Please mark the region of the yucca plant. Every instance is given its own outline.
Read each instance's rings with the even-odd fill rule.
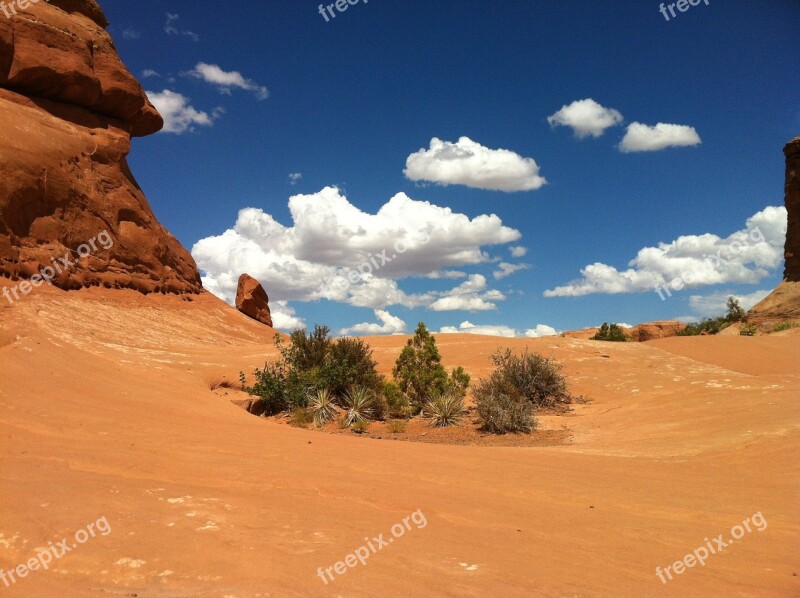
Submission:
[[[320,426],[329,421],[333,420],[337,412],[334,404],[332,395],[328,389],[317,389],[316,394],[310,398],[309,405],[309,410],[311,411],[315,425]]]
[[[446,427],[456,424],[460,419],[464,412],[464,398],[457,393],[451,392],[434,395],[427,403],[424,410],[425,416],[431,420],[431,425],[438,427]]]
[[[346,421],[349,426],[356,422],[368,421],[374,415],[374,396],[371,390],[362,386],[357,386],[350,389],[345,395],[344,400],[347,411],[346,416]]]

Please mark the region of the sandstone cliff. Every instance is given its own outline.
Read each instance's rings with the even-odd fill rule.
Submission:
[[[784,152],[786,159],[785,202],[788,214],[787,233],[785,247],[785,261],[784,281],[768,296],[751,309],[747,316],[748,322],[756,324],[765,329],[785,321],[800,322],[800,136],[785,145]]]
[[[131,288],[143,292],[199,293],[202,289],[199,273],[191,255],[157,220],[126,163],[132,137],[156,133],[164,123],[135,79],[122,63],[105,28],[107,20],[95,0],[52,0],[31,5],[8,18],[0,14],[0,275],[13,280],[27,279],[64,255],[75,264],[56,274],[52,283],[65,290],[100,285],[110,288]],[[80,257],[78,248],[105,232],[111,243]]]

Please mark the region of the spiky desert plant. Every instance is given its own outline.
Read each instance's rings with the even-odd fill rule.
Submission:
[[[309,410],[311,411],[315,425],[320,426],[333,419],[337,413],[331,393],[328,389],[317,389],[315,394],[312,397],[309,403]]]
[[[446,427],[456,424],[462,416],[464,411],[464,397],[456,392],[448,392],[440,394],[434,395],[427,403],[424,410],[425,416],[431,420],[431,425],[438,427]]]
[[[346,417],[347,424],[351,425],[356,422],[367,421],[373,416],[374,410],[374,396],[372,391],[368,388],[361,386],[355,386],[346,393],[344,398],[345,406],[347,410]]]

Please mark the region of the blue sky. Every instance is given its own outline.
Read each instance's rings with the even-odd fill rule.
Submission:
[[[399,332],[425,320],[433,330],[487,326],[472,331],[524,335],[596,325],[603,321],[636,322],[711,314],[729,292],[752,302],[781,279],[781,212],[764,208],[783,205],[783,144],[800,133],[799,4],[793,0],[709,0],[665,20],[656,1],[493,2],[361,1],[325,22],[315,2],[149,0],[145,3],[103,1],[121,57],[166,115],[171,130],[135,141],[129,161],[158,218],[195,255],[209,289],[229,299],[242,270],[262,280],[282,325],[325,323],[338,332]],[[356,283],[322,285],[322,280],[368,260],[402,238],[411,249]],[[676,272],[687,286],[662,302],[650,281],[674,281]],[[502,262],[521,269],[498,279]],[[606,265],[582,275],[582,269],[597,262]],[[628,265],[646,247],[638,264]]]

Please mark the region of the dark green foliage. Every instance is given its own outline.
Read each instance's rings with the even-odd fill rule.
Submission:
[[[598,333],[589,340],[607,341],[610,342],[627,342],[627,337],[622,328],[615,323],[609,324],[607,323],[603,323]]]
[[[520,355],[516,355],[509,349],[497,351],[490,358],[496,367],[489,380],[494,384],[495,388],[505,389],[506,394],[509,386],[531,403],[534,409],[553,407],[570,403],[572,398],[568,391],[565,378],[560,373],[562,367],[558,362],[546,358],[539,354],[526,351]]]
[[[294,407],[306,407],[310,397],[320,390],[328,390],[333,396],[334,401],[340,401],[349,388],[357,386],[367,388],[372,394],[383,392],[383,377],[377,373],[371,350],[367,344],[358,339],[345,338],[334,340],[330,338],[328,327],[315,325],[314,331],[307,334],[305,330],[297,330],[292,333],[287,345],[279,334],[275,336],[275,343],[281,357],[254,372],[255,384],[247,388],[244,374],[240,375],[244,390],[260,398],[269,416]],[[374,413],[382,418],[386,411],[385,400],[375,401]]]
[[[737,299],[731,296],[727,301],[727,313],[725,319],[729,322],[739,322],[745,320],[746,312],[740,305]]]
[[[408,417],[411,413],[409,401],[400,389],[399,385],[394,382],[386,381],[383,386],[383,396],[387,404],[388,414],[392,417],[399,418]]]
[[[529,433],[536,427],[536,421],[532,416],[533,408],[532,403],[524,397],[522,393],[511,384],[500,377],[494,376],[487,380],[481,381],[474,389],[478,418],[484,430],[494,434],[517,433]]]
[[[400,354],[393,370],[393,376],[402,392],[406,394],[411,404],[417,412],[433,396],[453,392],[464,396],[469,385],[469,375],[460,367],[455,369],[449,377],[441,361],[441,357],[434,336],[430,334],[424,323],[419,323],[414,336]]]
[[[722,317],[716,318],[709,318],[699,321],[701,322],[687,324],[686,328],[676,334],[679,336],[696,336],[704,334],[709,335],[713,335],[717,334],[723,329],[729,325],[729,323],[726,318]]]

